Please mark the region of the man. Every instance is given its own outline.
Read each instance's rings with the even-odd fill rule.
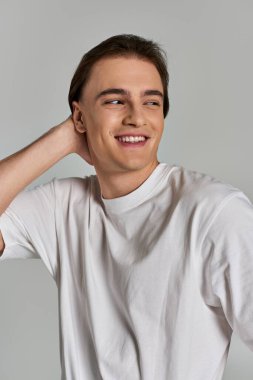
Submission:
[[[167,89],[168,77],[164,55],[158,44],[135,35],[118,35],[105,40],[84,55],[76,71],[70,86],[69,99],[72,115],[27,147],[0,162],[1,199],[0,208],[0,222],[2,259],[40,257],[56,282],[59,291],[60,323],[60,350],[62,369],[62,379],[155,380],[221,380],[226,362],[232,331],[236,332],[249,348],[253,351],[253,205],[241,190],[207,175],[157,161],[157,152],[169,106]],[[83,178],[56,179],[28,191],[23,188],[69,153],[77,153],[95,168],[96,174]]]

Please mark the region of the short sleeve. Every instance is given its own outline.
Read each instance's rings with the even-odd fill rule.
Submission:
[[[17,259],[36,258],[41,258],[46,266],[51,276],[55,279],[57,268],[57,239],[55,213],[55,178],[49,182],[45,184],[37,186],[32,189],[26,189],[19,193],[0,217],[0,228],[5,244],[5,248],[0,258],[0,261],[13,258]]]
[[[203,244],[204,254],[210,256],[209,278],[210,284],[215,298],[217,297],[227,320],[232,329],[249,348],[253,352],[253,206],[251,202],[243,192],[239,192],[230,199],[216,216],[206,234]]]

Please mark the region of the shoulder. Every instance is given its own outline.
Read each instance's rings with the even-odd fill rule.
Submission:
[[[213,176],[208,174],[193,170],[191,170],[178,165],[172,173],[171,180],[172,189],[173,188],[178,199],[177,201],[180,205],[184,215],[188,215],[190,221],[193,228],[198,224],[200,235],[204,235],[208,227],[216,216],[233,198],[237,199],[237,203],[240,203],[247,198],[244,193],[240,189]]]
[[[80,199],[90,194],[94,191],[95,187],[93,184],[96,183],[96,175],[90,175],[83,177],[74,177],[58,178],[54,178],[52,181],[55,191],[55,195],[57,199],[71,198]]]
[[[191,201],[196,204],[209,203],[218,204],[225,199],[241,191],[240,189],[213,176],[205,173],[193,170],[188,169],[182,166],[176,166],[176,170],[173,171],[171,181],[174,186],[183,198],[187,199],[187,201]]]

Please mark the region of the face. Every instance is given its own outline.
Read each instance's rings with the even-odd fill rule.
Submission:
[[[80,101],[75,103],[76,107],[76,112],[80,112],[87,135],[88,144],[94,167],[98,173],[110,174],[115,173],[120,173],[145,169],[151,166],[155,167],[157,163],[157,151],[164,127],[163,104],[163,88],[161,78],[156,68],[151,62],[129,57],[114,57],[112,58],[103,58],[94,65],[89,80],[84,89]],[[140,141],[136,142],[138,136]]]

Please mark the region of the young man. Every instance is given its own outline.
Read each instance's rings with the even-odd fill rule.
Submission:
[[[84,55],[70,85],[69,99],[72,115],[27,147],[0,162],[0,180],[1,184],[0,221],[2,259],[40,257],[58,286],[60,314],[60,353],[62,368],[62,379],[73,380],[123,379],[130,380],[221,380],[226,362],[232,331],[236,332],[252,351],[253,349],[253,205],[241,190],[207,175],[157,161],[157,151],[169,106],[167,89],[168,75],[162,49],[154,42],[132,35],[118,35],[107,39]],[[28,191],[25,187],[62,158],[74,151],[95,168],[96,174],[88,177],[56,179]]]

